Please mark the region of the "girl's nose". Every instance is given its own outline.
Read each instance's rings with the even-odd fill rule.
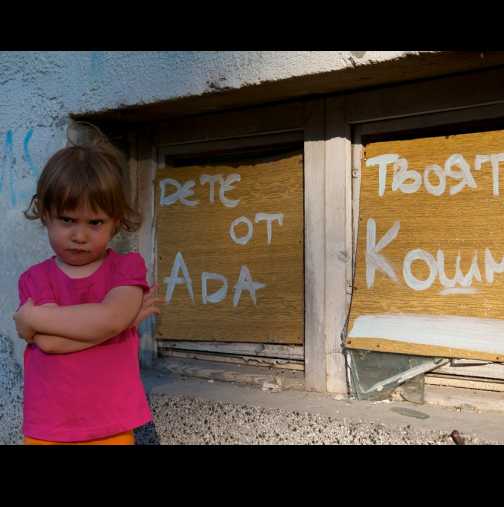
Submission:
[[[82,228],[78,227],[74,229],[72,236],[72,240],[77,243],[85,243],[86,241],[86,235],[85,231]]]

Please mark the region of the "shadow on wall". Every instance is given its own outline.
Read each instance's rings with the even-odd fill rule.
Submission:
[[[22,143],[22,157],[24,165],[20,167],[15,156],[14,141],[14,135],[12,130],[8,130],[5,135],[2,150],[0,153],[0,198],[5,195],[8,208],[15,209],[26,204],[29,199],[33,190],[26,190],[27,183],[33,184],[39,176],[39,169],[35,167],[30,154],[29,146],[33,133],[33,129],[29,129],[24,136]]]

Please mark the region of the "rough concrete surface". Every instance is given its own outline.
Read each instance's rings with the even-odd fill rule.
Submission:
[[[331,395],[290,390],[274,392],[255,386],[183,377],[153,370],[145,370],[143,376],[155,422],[135,430],[138,445],[192,445],[320,444],[440,444],[455,445],[450,432],[458,430],[466,444],[504,444],[504,414],[500,413],[459,410],[400,402],[378,403],[336,399]],[[2,337],[0,341],[0,366],[5,373],[0,378],[0,444],[21,444],[22,377],[20,369],[12,361],[9,340]]]
[[[151,427],[141,428],[137,434],[137,442],[142,445],[201,444],[300,444],[308,445],[319,444],[331,445],[342,444],[453,444],[449,433],[442,431],[419,432],[412,429],[410,425],[392,429],[380,423],[371,423],[355,422],[303,411],[291,411],[224,402],[212,401],[182,396],[171,397],[157,396],[150,398],[155,420],[155,430]],[[467,443],[483,443],[476,437],[471,437]]]
[[[137,443],[142,445],[203,444],[383,444],[440,444],[455,445],[451,433],[457,429],[466,444],[504,444],[504,413],[488,412],[413,404],[402,402],[369,402],[336,399],[332,395],[289,390],[277,392],[262,389],[257,386],[181,377],[181,376],[153,371],[144,371],[144,378],[155,422],[136,431]]]
[[[21,439],[22,407],[22,373],[20,368],[17,363],[13,360],[13,355],[11,342],[6,336],[0,336],[0,371],[3,373],[0,376],[0,444],[15,444],[20,443]]]

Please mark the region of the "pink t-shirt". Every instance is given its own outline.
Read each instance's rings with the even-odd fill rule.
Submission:
[[[23,434],[33,438],[61,442],[68,442],[92,440],[131,430],[153,420],[140,376],[139,359],[139,339],[136,328],[131,328],[101,344],[82,351],[66,354],[46,354],[33,343],[26,347],[24,358],[24,409]],[[61,306],[88,303],[100,303],[112,288],[120,286],[139,286],[148,291],[145,262],[138,253],[119,254],[108,248],[106,257],[98,269],[88,277],[77,279],[70,278],[57,266],[54,256],[30,268],[22,274],[19,280],[19,295],[21,304],[31,297],[36,305],[47,303],[55,303]]]

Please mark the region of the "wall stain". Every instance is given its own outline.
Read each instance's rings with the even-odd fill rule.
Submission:
[[[104,59],[105,56],[103,51],[92,51],[90,57],[91,55],[91,65],[90,72],[92,78],[99,78],[103,71]]]
[[[213,91],[223,91],[230,90],[233,88],[225,84],[226,80],[226,77],[220,77],[217,79],[212,80],[208,80],[207,79],[206,84],[209,89]]]

